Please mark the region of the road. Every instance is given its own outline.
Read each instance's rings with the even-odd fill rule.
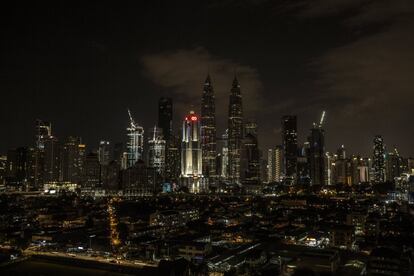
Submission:
[[[44,252],[36,250],[32,246],[22,252],[26,256],[37,256],[58,257],[76,259],[87,261],[92,261],[99,262],[107,264],[113,264],[131,267],[134,268],[153,267],[157,267],[157,264],[140,261],[136,260],[132,261],[128,260],[121,260],[113,258],[108,258],[100,256],[91,256],[80,254],[67,253],[61,252]]]

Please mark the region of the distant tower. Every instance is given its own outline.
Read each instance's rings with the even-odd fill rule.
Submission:
[[[211,81],[210,75],[208,75],[205,82],[202,96],[201,107],[201,144],[202,148],[203,170],[203,175],[208,178],[214,178],[217,176],[216,169],[216,130],[215,107],[215,97],[213,87]]]
[[[378,135],[374,137],[373,158],[374,178],[375,183],[380,183],[385,181],[385,147],[382,136]]]
[[[394,181],[395,177],[400,177],[401,175],[404,171],[404,167],[403,163],[404,163],[403,159],[400,155],[396,146],[394,146],[393,151],[387,153],[386,156],[386,180],[389,181]]]
[[[220,175],[222,179],[226,180],[228,177],[228,171],[229,173],[228,167],[229,163],[228,158],[228,131],[227,129],[223,135],[222,133],[221,142],[222,145],[221,150],[221,160]]]
[[[127,167],[132,167],[138,160],[142,160],[143,158],[143,149],[144,135],[144,131],[143,127],[137,125],[133,119],[131,114],[129,110],[128,111],[128,112],[130,120],[130,125],[127,129],[127,135],[128,139],[127,146]]]
[[[38,119],[37,121],[36,119],[36,133],[35,137],[36,141],[36,148],[39,149],[43,150],[45,145],[45,140],[52,135],[52,128],[51,123],[47,122],[43,122],[43,121]]]
[[[241,172],[242,180],[243,184],[251,185],[259,185],[261,178],[261,172],[260,153],[258,143],[257,128],[257,124],[254,122],[247,122],[245,125],[245,132],[246,134],[243,140],[242,152],[241,157]]]
[[[202,177],[202,154],[200,136],[200,121],[198,116],[193,112],[195,111],[191,111],[185,118],[183,122],[182,132],[181,159],[181,175],[182,183],[187,186],[190,192],[195,193],[203,192],[205,188]]]
[[[284,165],[286,177],[288,177],[292,179],[296,179],[297,175],[297,153],[298,149],[297,142],[297,120],[296,116],[287,115],[282,118],[282,137],[284,153]]]
[[[283,146],[279,145],[278,145],[273,149],[268,149],[267,154],[267,181],[268,183],[275,182],[280,182],[283,180],[284,176],[283,161],[284,163],[283,152]]]
[[[232,84],[231,93],[229,99],[228,138],[229,160],[229,179],[234,183],[240,183],[240,159],[243,136],[243,120],[242,97],[239,83],[236,77],[235,77]]]
[[[325,114],[325,110],[322,114],[321,120],[319,124],[314,123],[312,128],[311,133],[308,139],[309,143],[309,150],[308,161],[310,168],[310,175],[313,185],[325,185],[325,150],[324,131],[322,127]]]
[[[148,141],[148,161],[149,167],[154,168],[160,176],[164,177],[165,167],[165,154],[166,142],[163,138],[162,133],[162,129],[161,129],[157,127],[155,125],[150,134],[150,138]]]
[[[158,104],[158,127],[162,129],[163,138],[167,141],[167,144],[170,140],[170,137],[172,133],[173,108],[173,103],[171,98],[160,97]]]
[[[60,146],[57,138],[53,136],[48,136],[44,141],[44,164],[43,168],[44,172],[44,182],[55,182],[59,181],[60,173],[61,173],[60,168]]]
[[[77,137],[73,137],[69,136],[66,140],[62,147],[61,152],[61,167],[62,181],[66,182],[77,183],[81,181],[82,158],[85,157],[80,153],[81,138]]]

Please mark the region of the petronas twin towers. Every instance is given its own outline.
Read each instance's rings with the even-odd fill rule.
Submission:
[[[202,157],[202,169],[204,177],[206,177],[214,181],[219,175],[216,161],[217,157],[216,128],[216,124],[215,95],[210,76],[208,75],[204,84],[201,105],[201,135]],[[243,134],[243,118],[242,99],[239,82],[235,76],[232,87],[229,100],[228,121],[228,149],[229,153],[228,166],[228,180],[233,183],[240,183],[240,159]]]

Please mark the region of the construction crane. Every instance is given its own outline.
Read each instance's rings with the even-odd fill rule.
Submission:
[[[323,110],[320,121],[319,120],[319,124],[318,124],[314,122],[313,123],[313,127],[316,128],[322,128],[325,118],[326,112],[324,111]]]
[[[130,120],[131,125],[134,129],[136,126],[135,121],[133,119],[130,111],[128,107],[127,111],[128,109],[128,113]]]
[[[323,111],[321,117],[319,125],[319,128],[323,128],[322,127],[325,117],[326,113],[327,112]]]

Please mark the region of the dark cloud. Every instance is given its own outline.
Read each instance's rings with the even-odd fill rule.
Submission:
[[[243,98],[246,103],[244,106],[247,116],[252,116],[263,103],[263,89],[259,74],[256,69],[250,66],[241,64],[232,60],[215,56],[202,47],[197,48],[185,49],[142,56],[141,60],[143,67],[143,72],[152,82],[168,91],[175,100],[177,107],[177,111],[181,114],[185,114],[190,108],[194,108],[199,111],[202,92],[203,84],[208,72],[210,72],[216,97],[216,113],[219,118],[226,118],[228,111],[228,99],[235,72],[241,85]],[[218,119],[222,127],[225,127],[226,120]]]
[[[177,127],[183,113],[191,108],[199,109],[203,84],[206,74],[210,71],[217,96],[217,112],[221,131],[226,126],[228,97],[235,68],[239,76],[247,117],[256,117],[259,125],[259,140],[263,150],[280,143],[280,117],[286,114],[298,114],[299,142],[305,141],[313,121],[317,121],[322,110],[327,110],[326,131],[327,149],[331,151],[343,143],[351,151],[371,155],[373,134],[383,134],[388,145],[397,144],[404,155],[414,155],[412,144],[414,129],[410,127],[413,79],[414,17],[414,0],[213,0],[157,3],[153,1],[137,6],[85,4],[82,9],[36,5],[32,8],[16,6],[0,18],[4,41],[1,45],[0,88],[6,95],[2,102],[0,121],[9,134],[2,136],[0,145],[2,152],[11,147],[32,143],[33,121],[37,117],[53,122],[58,136],[81,135],[87,143],[94,144],[103,137],[115,140],[125,140],[126,106],[130,107],[139,122],[146,127],[154,125],[157,111],[157,98],[167,95],[173,96],[177,110],[174,121]]]
[[[315,86],[319,88],[318,101],[326,103],[332,109],[331,116],[336,122],[335,127],[349,129],[343,133],[339,132],[334,134],[335,140],[343,139],[351,141],[352,146],[358,147],[358,143],[353,137],[357,133],[362,137],[369,137],[376,133],[384,134],[389,144],[400,144],[406,152],[411,152],[410,143],[414,134],[412,130],[406,131],[409,123],[407,113],[414,101],[414,94],[411,90],[414,86],[414,79],[411,75],[414,71],[414,38],[412,34],[414,30],[414,17],[406,16],[414,13],[414,1],[346,1],[342,0],[334,1],[327,1],[321,0],[313,2],[302,14],[308,16],[323,16],[336,14],[348,9],[357,9],[342,20],[351,29],[388,22],[372,32],[358,37],[342,46],[331,49],[315,59],[311,64],[311,68],[316,74]],[[405,131],[405,135],[400,134]]]

